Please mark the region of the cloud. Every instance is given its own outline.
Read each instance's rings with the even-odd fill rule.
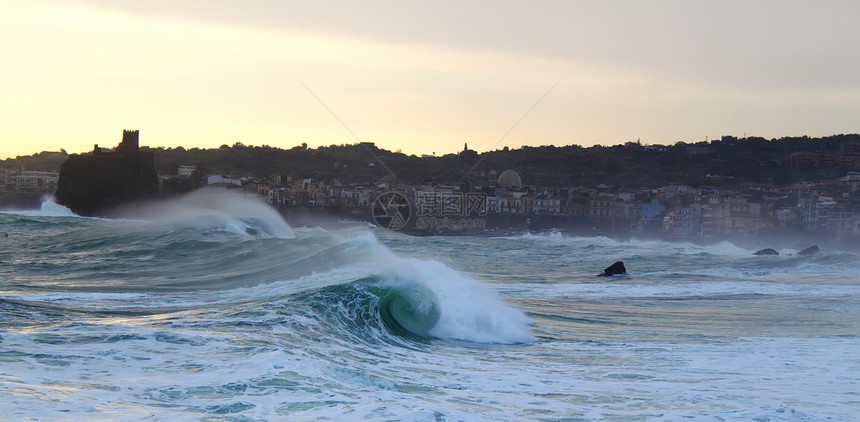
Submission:
[[[663,1],[617,1],[583,2],[558,0],[541,2],[480,0],[471,2],[445,1],[434,2],[369,0],[360,2],[323,0],[313,2],[273,0],[236,1],[216,0],[157,0],[117,2],[113,0],[76,0],[81,4],[139,15],[308,34],[404,45],[416,45],[542,58],[586,64],[621,66],[640,72],[709,82],[717,85],[764,89],[799,87],[812,89],[848,85],[857,88],[860,69],[860,29],[855,21],[860,14],[860,2],[841,0],[824,2],[767,0],[752,2],[735,0],[715,2]]]
[[[0,108],[11,124],[3,126],[3,138],[17,140],[3,148],[43,148],[34,143],[62,139],[68,151],[88,151],[93,143],[111,144],[120,128],[141,128],[149,145],[216,146],[238,141],[289,147],[305,142],[313,146],[356,141],[298,83],[303,80],[364,140],[411,153],[458,151],[465,140],[475,149],[490,148],[550,86],[561,79],[561,85],[498,147],[528,144],[611,144],[639,138],[654,143],[746,132],[763,136],[794,134],[823,135],[858,131],[856,116],[860,111],[860,27],[853,22],[860,13],[860,2],[835,0],[824,3],[764,0],[754,2],[622,1],[474,1],[470,2],[348,1],[221,0],[73,1],[10,2],[0,21],[0,35],[11,41],[0,45],[0,54],[16,59],[1,63],[0,89],[7,99]]]

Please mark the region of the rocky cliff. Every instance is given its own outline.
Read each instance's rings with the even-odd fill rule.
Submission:
[[[125,130],[123,134],[123,139],[115,151],[105,152],[96,145],[92,154],[70,156],[61,166],[58,187],[55,195],[57,202],[69,208],[78,215],[87,216],[106,216],[113,209],[123,204],[138,201],[152,199],[158,196],[158,181],[154,163],[154,155],[150,152],[140,152],[139,147],[139,131]]]

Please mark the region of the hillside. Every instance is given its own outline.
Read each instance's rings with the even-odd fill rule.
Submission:
[[[164,175],[176,174],[179,166],[196,166],[202,173],[265,178],[280,176],[296,179],[313,178],[325,181],[336,179],[343,183],[367,183],[386,176],[388,169],[402,182],[415,183],[431,180],[443,183],[456,183],[474,166],[467,179],[475,183],[486,179],[490,171],[516,170],[526,184],[555,187],[604,184],[650,187],[679,182],[693,186],[713,186],[749,182],[785,185],[800,181],[815,181],[840,177],[850,171],[860,171],[860,134],[849,134],[819,138],[795,137],[769,140],[755,137],[740,139],[725,137],[720,140],[692,144],[681,142],[668,146],[646,146],[636,143],[607,147],[547,146],[497,150],[480,154],[472,150],[436,157],[419,157],[380,149],[370,144],[335,145],[313,149],[305,146],[283,149],[266,146],[250,146],[239,143],[214,149],[156,148],[140,148],[154,153],[158,172]],[[3,168],[24,166],[28,169],[56,170],[65,158],[63,153],[40,153],[32,156],[8,159],[0,163]],[[792,162],[792,153],[812,153],[813,160]]]

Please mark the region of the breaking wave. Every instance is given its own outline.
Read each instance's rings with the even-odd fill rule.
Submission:
[[[123,219],[66,219],[68,213],[38,213],[35,224],[46,225],[55,235],[27,240],[40,254],[14,263],[11,271],[30,275],[19,284],[9,283],[0,298],[22,302],[38,307],[40,303],[63,306],[76,312],[130,312],[163,313],[251,303],[292,302],[318,316],[339,308],[344,327],[366,326],[372,322],[389,334],[486,343],[512,343],[533,341],[528,318],[476,280],[436,261],[399,257],[380,243],[368,228],[356,227],[344,230],[292,229],[270,206],[231,192],[202,190],[175,200],[149,204],[121,214]],[[353,320],[355,315],[372,315]]]

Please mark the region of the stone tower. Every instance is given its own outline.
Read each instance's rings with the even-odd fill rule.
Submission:
[[[139,152],[139,130],[124,130],[121,143],[118,146],[116,150],[117,152],[124,153],[135,154]]]

